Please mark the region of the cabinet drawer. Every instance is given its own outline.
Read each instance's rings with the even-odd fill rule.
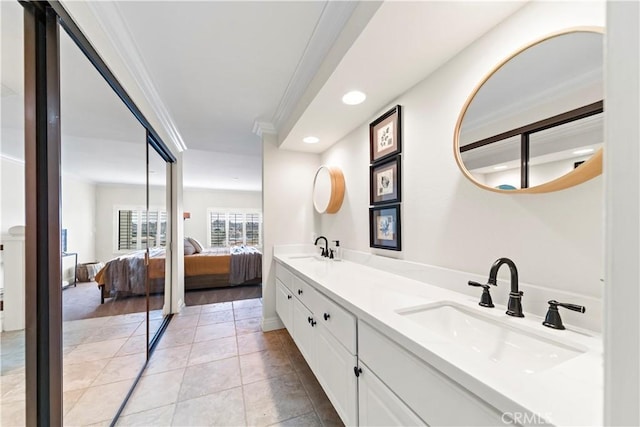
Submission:
[[[294,296],[298,298],[303,304],[313,312],[313,308],[318,303],[316,302],[319,295],[317,291],[311,286],[296,276],[292,276],[292,287],[290,288]]]
[[[501,414],[497,410],[442,374],[365,323],[360,321],[358,327],[358,344],[359,358],[375,372],[377,376],[421,418],[429,425],[463,425],[486,426],[503,425]]]
[[[353,315],[331,300],[323,295],[318,293],[311,309],[314,313],[318,322],[325,326],[351,354],[355,355],[357,352],[356,323],[356,319]]]
[[[294,275],[284,266],[277,261],[275,264],[276,279],[280,280],[280,282],[290,290],[293,290],[293,281]]]

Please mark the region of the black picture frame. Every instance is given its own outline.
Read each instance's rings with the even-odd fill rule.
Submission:
[[[370,247],[397,251],[401,251],[401,227],[400,204],[393,205],[377,206],[369,208]]]
[[[402,144],[401,119],[401,106],[397,105],[370,124],[370,159],[371,163],[376,163],[401,152]]]
[[[376,205],[392,203],[399,203],[401,200],[401,159],[399,154],[395,156],[370,166],[370,205]]]

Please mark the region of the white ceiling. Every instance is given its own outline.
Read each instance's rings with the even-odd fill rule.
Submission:
[[[282,148],[294,150],[321,153],[359,125],[371,122],[382,108],[386,108],[393,99],[416,84],[490,29],[524,5],[524,1],[499,2],[483,1],[424,1],[420,2],[388,1],[382,5],[339,64],[331,77],[308,107],[301,118],[287,135],[279,135]],[[367,101],[357,106],[342,105],[341,98],[346,92],[356,89],[367,93]],[[314,144],[304,144],[301,139],[310,135],[318,137],[321,142]]]
[[[522,2],[385,2],[370,20],[368,16],[351,35],[353,44],[327,73],[328,78],[314,97],[305,92],[315,73],[328,63],[323,61],[355,8],[356,3],[327,1],[187,2],[110,2],[88,3],[96,14],[106,10],[103,22],[121,21],[109,27],[125,29],[111,35],[123,43],[130,42],[129,54],[135,53],[149,78],[147,83],[154,88],[186,144],[184,174],[185,186],[259,191],[261,187],[261,145],[259,137],[252,132],[256,122],[272,124],[276,131],[302,104],[303,93],[308,105],[289,133],[280,136],[283,148],[320,152],[361,124],[369,121],[396,96],[414,85],[492,27],[522,6]],[[63,129],[68,155],[64,157],[65,169],[97,182],[130,181],[123,169],[135,170],[138,177],[137,155],[141,142],[141,128],[75,47],[63,39],[62,48]],[[2,129],[22,129],[21,44],[21,7],[15,2],[2,2]],[[345,90],[358,88],[368,93],[367,102],[357,107],[344,107],[339,100]],[[320,136],[322,142],[313,146],[303,145],[300,140],[309,134]],[[6,97],[5,83],[16,95]],[[7,151],[3,142],[2,153],[20,152],[20,148]],[[385,52],[385,61],[380,61],[379,52]]]

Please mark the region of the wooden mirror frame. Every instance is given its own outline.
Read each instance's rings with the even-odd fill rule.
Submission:
[[[578,32],[592,32],[604,35],[604,28],[596,26],[585,26],[583,27],[575,27],[552,33],[537,40],[519,49],[495,66],[480,82],[473,90],[464,104],[455,126],[453,150],[457,165],[465,177],[482,189],[498,193],[509,194],[531,194],[552,192],[562,190],[580,184],[598,176],[602,173],[603,155],[603,148],[597,150],[594,155],[577,168],[563,176],[534,187],[511,190],[506,190],[490,187],[477,181],[465,166],[461,156],[460,147],[460,135],[463,119],[471,103],[484,84],[505,64],[526,50],[543,42],[562,35]]]
[[[313,186],[313,193],[312,195],[315,211],[321,214],[327,213],[332,214],[337,213],[340,209],[344,200],[345,186],[344,176],[340,168],[333,166],[328,166],[324,165],[319,167],[315,174]],[[315,190],[317,183],[318,175],[323,170],[327,170],[329,174],[331,183],[330,196],[329,200],[325,209],[321,210],[315,203]]]

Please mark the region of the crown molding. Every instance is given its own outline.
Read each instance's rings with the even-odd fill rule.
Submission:
[[[277,133],[276,127],[271,123],[269,122],[259,121],[255,121],[254,123],[252,132],[259,136],[260,138],[264,134],[271,134],[276,135]]]
[[[179,153],[187,149],[186,145],[174,121],[159,94],[146,67],[139,50],[124,19],[116,2],[87,2],[88,7],[94,16],[130,73],[161,124],[171,139]]]
[[[25,160],[5,154],[6,153],[0,153],[0,157],[1,159],[11,163],[24,166],[25,164]]]
[[[1,83],[0,88],[0,96],[3,98],[16,95],[19,93],[10,87],[4,83]]]
[[[271,120],[276,129],[280,129],[288,120],[332,47],[356,8],[359,2],[343,1],[327,1],[302,55],[288,83],[287,87]]]

